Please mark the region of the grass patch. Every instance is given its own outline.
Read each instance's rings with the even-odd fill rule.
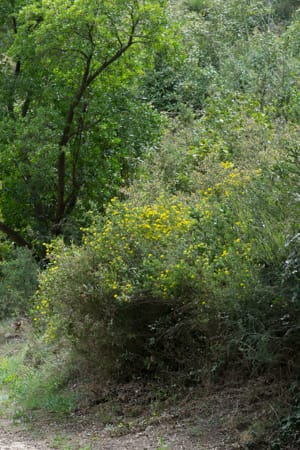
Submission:
[[[0,331],[1,332],[0,377],[0,387],[2,395],[2,404],[8,400],[12,400],[15,407],[13,414],[14,421],[19,422],[28,421],[34,412],[43,410],[48,413],[52,413],[58,417],[67,416],[74,410],[77,400],[76,396],[68,387],[68,379],[64,363],[64,358],[62,354],[56,354],[48,347],[41,343],[34,342],[35,338],[30,333],[28,326],[20,332],[20,336],[13,339],[9,333],[11,326],[11,322],[2,323]],[[28,343],[24,342],[25,338]]]

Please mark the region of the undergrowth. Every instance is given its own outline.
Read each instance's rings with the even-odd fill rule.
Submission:
[[[49,414],[53,414],[58,417],[68,416],[74,410],[77,400],[76,395],[71,392],[68,386],[68,372],[65,368],[66,363],[64,354],[61,352],[56,357],[54,349],[48,348],[42,345],[30,334],[26,334],[26,338],[27,342],[19,342],[18,337],[11,336],[6,332],[12,327],[12,322],[5,322],[4,331],[2,328],[2,333],[8,335],[8,342],[1,345],[0,370],[0,385],[2,390],[7,393],[7,404],[14,404],[14,409],[13,413],[15,421],[26,421],[35,415],[35,412],[43,411]]]

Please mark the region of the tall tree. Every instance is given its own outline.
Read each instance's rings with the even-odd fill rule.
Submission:
[[[139,155],[146,143],[152,139],[157,131],[158,118],[152,108],[139,97],[138,90],[139,77],[145,66],[151,64],[151,52],[163,37],[166,21],[164,0],[64,0],[40,0],[24,1],[5,0],[1,7],[6,13],[0,26],[3,37],[0,77],[0,164],[1,174],[0,208],[2,216],[0,230],[19,245],[29,245],[34,240],[40,241],[63,232],[67,220],[79,208],[88,209],[88,204],[91,200],[101,207],[129,174],[135,157]]]

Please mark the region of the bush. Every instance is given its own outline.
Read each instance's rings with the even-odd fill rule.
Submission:
[[[292,450],[299,448],[300,442],[300,399],[299,382],[299,378],[298,381],[291,386],[291,394],[293,397],[290,414],[282,418],[280,422],[279,437],[272,443],[271,448],[273,450],[279,450],[283,448],[288,448]]]
[[[249,182],[248,176],[234,168],[232,163],[225,162],[220,165],[223,181],[187,200],[174,196],[161,196],[151,203],[114,200],[106,212],[105,218],[99,220],[87,230],[83,246],[67,248],[59,241],[55,243],[50,267],[41,277],[35,308],[35,322],[46,325],[46,338],[51,340],[66,334],[77,349],[95,364],[100,364],[111,371],[131,374],[161,369],[177,370],[188,365],[202,367],[218,357],[214,340],[224,322],[222,311],[226,304],[219,298],[230,286],[231,294],[241,300],[252,284],[254,278],[250,274],[252,243],[242,236],[243,224],[237,220],[237,209],[232,206],[237,200],[238,190]],[[239,272],[234,270],[238,264]]]
[[[196,303],[204,298],[203,286],[198,283],[198,269],[194,267],[188,253],[188,235],[195,221],[189,214],[189,208],[175,198],[168,200],[161,197],[154,205],[136,205],[114,201],[107,211],[106,220],[101,220],[87,230],[84,247],[64,249],[63,244],[57,242],[61,249],[55,249],[55,255],[50,267],[41,278],[41,284],[35,309],[37,322],[41,322],[45,317],[47,338],[52,339],[59,333],[66,333],[79,351],[94,363],[99,364],[114,372],[127,370],[132,373],[155,368],[162,363],[177,368],[191,340],[201,340],[201,336],[193,336],[193,330],[182,329],[181,322],[191,315]]]
[[[30,311],[31,306],[29,300],[32,296],[37,288],[37,283],[38,265],[29,249],[23,248],[14,248],[11,252],[0,264],[0,317],[1,319],[17,315],[23,315]]]
[[[152,185],[147,177],[127,191],[128,201],[113,200],[107,210],[105,216],[96,218],[92,226],[86,229],[83,245],[68,248],[60,241],[54,242],[49,252],[50,264],[46,272],[41,275],[34,313],[35,322],[45,329],[46,339],[51,341],[66,336],[77,350],[91,363],[117,375],[132,376],[136,374],[185,369],[201,375],[210,371],[217,375],[227,366],[240,367],[251,373],[280,366],[294,368],[298,333],[297,318],[299,313],[297,268],[299,263],[297,229],[297,159],[286,157],[255,168],[253,160],[249,168],[240,167],[232,161],[220,161],[211,154],[203,159],[206,172],[194,179],[189,192],[176,190],[171,181],[170,188],[173,193],[163,192],[158,175]]]
[[[276,0],[274,3],[274,11],[277,17],[282,20],[289,20],[295,11],[300,7],[300,3],[299,0]]]

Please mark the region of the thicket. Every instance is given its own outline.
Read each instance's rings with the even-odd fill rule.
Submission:
[[[228,161],[215,161],[213,170],[199,178],[197,171],[189,193],[182,192],[172,193],[173,185],[171,180],[169,192],[165,181],[143,179],[130,189],[127,201],[114,200],[106,211],[105,217],[100,217],[86,230],[83,246],[66,247],[62,241],[56,242],[49,251],[50,264],[48,270],[42,274],[34,312],[36,322],[45,328],[46,339],[50,341],[66,336],[93,365],[99,365],[113,373],[131,376],[147,371],[193,369],[201,376],[209,370],[222,371],[228,365],[244,367],[246,371],[255,372],[283,364],[293,370],[295,363],[295,352],[299,342],[299,237],[296,218],[299,213],[296,185],[289,181],[290,171],[298,166],[292,160],[269,167],[241,169]],[[282,175],[283,168],[288,172]]]
[[[0,274],[0,319],[11,317],[22,316],[29,314],[31,305],[30,300],[37,288],[38,284],[38,276],[39,266],[37,262],[34,258],[30,250],[25,248],[13,248],[4,242],[1,249]]]

